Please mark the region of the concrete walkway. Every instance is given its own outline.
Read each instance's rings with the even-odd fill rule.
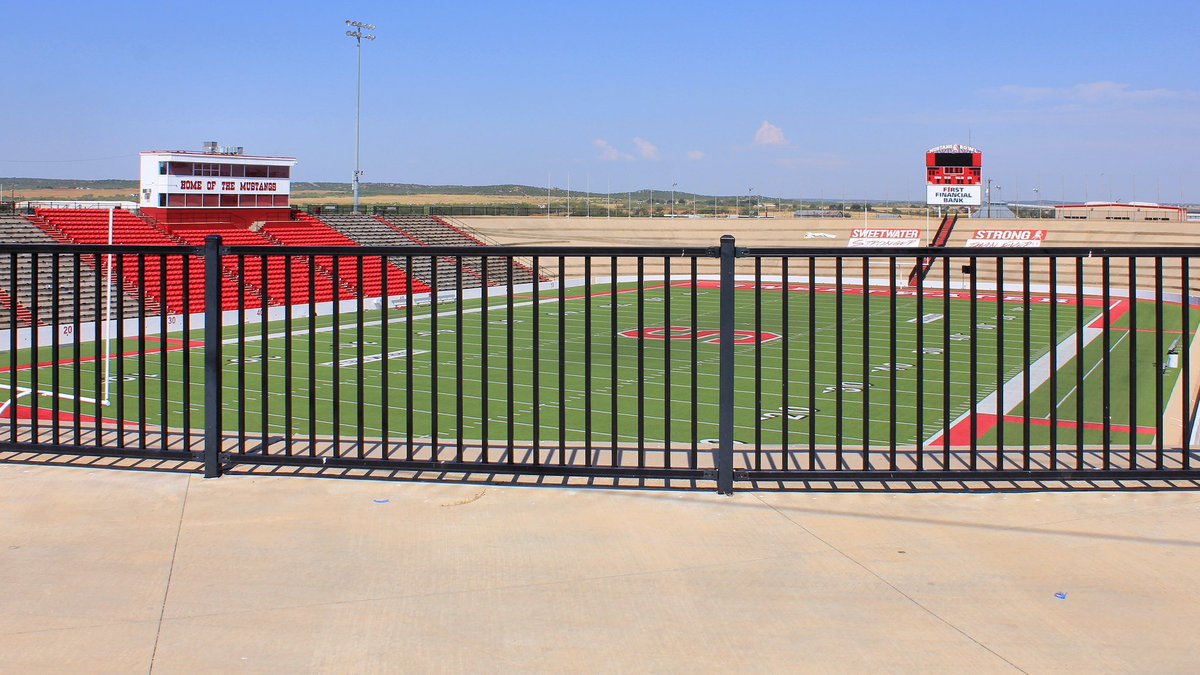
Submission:
[[[1195,671],[1200,660],[1200,493],[1190,491],[961,494],[744,493],[728,498],[706,493],[515,487],[244,476],[207,481],[193,475],[0,464],[0,672],[211,672],[574,671],[905,671],[910,672]]]

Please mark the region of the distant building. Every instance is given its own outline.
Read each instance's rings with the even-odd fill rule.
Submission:
[[[804,209],[800,210],[796,210],[793,214],[795,218],[848,218],[849,214],[839,210],[817,209]]]
[[[1187,209],[1183,207],[1167,206],[1145,202],[1114,203],[1106,202],[1089,202],[1084,204],[1055,206],[1056,219],[1081,220],[1133,221],[1183,222],[1187,220]]]
[[[202,152],[182,151],[164,151],[142,152],[140,162],[140,209],[161,222],[173,225],[191,223],[235,223],[246,225],[256,221],[289,220],[291,172],[297,161],[294,157],[246,156],[241,147],[222,147],[213,142],[205,142]]]

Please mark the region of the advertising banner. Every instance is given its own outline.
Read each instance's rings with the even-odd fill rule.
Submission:
[[[916,247],[920,246],[921,231],[917,229],[887,228],[854,228],[851,232],[848,243],[848,247]]]
[[[966,247],[995,247],[1018,248],[1035,248],[1040,247],[1046,236],[1046,230],[1012,229],[985,229],[974,231],[966,243]]]
[[[982,204],[982,185],[927,185],[927,205],[967,205],[978,206]]]

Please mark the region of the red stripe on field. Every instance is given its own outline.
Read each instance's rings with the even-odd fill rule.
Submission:
[[[659,284],[661,285],[647,286],[642,288],[643,291],[654,290],[665,288],[667,286]],[[567,296],[563,300],[573,300],[586,299],[588,295]],[[633,293],[638,292],[637,288],[617,290],[617,294]],[[610,292],[594,293],[589,297],[597,298],[612,295],[611,291]],[[552,296],[547,296],[546,299],[556,299]]]
[[[96,362],[100,357],[96,356],[92,356],[77,360],[73,359],[59,362],[60,367],[71,366],[77,362],[81,364]],[[169,346],[165,351],[169,353],[183,350],[184,348],[182,341],[172,340],[167,342],[178,342],[179,346]],[[138,350],[112,356],[122,358],[132,358],[139,355]],[[37,364],[37,369],[52,367],[54,364],[53,360]],[[17,371],[19,372],[32,369],[34,364],[17,365]],[[199,343],[189,343],[191,348],[203,347],[203,342]],[[11,369],[8,367],[0,368],[0,373],[8,373]],[[147,355],[160,353],[162,350],[156,350],[152,352],[148,351]]]
[[[1021,293],[1006,293],[999,295],[993,292],[977,292],[973,298],[979,302],[995,302],[999,299],[1008,304],[1023,304],[1027,298]],[[835,285],[787,284],[788,292],[810,292],[814,291],[818,294],[835,294],[839,291]],[[870,287],[869,294],[873,296],[888,297],[893,295],[893,289],[885,287]],[[842,295],[851,296],[861,296],[863,292],[862,286],[844,286],[841,291]],[[1031,304],[1044,305],[1050,302],[1049,295],[1030,294],[1028,298]],[[925,299],[941,299],[945,297],[943,290],[925,289],[922,294]],[[950,299],[968,301],[973,297],[968,291],[950,291]],[[720,289],[720,282],[705,280],[695,283],[698,289]],[[754,291],[758,286],[752,282],[735,282],[734,289],[740,291]],[[894,293],[897,297],[916,297],[919,293],[915,290],[895,288]],[[1084,297],[1083,305],[1089,307],[1103,307],[1102,298]],[[776,292],[784,289],[783,283],[765,283],[761,285],[762,290]],[[1071,295],[1058,298],[1058,306],[1074,306],[1076,298]],[[672,287],[691,288],[692,281],[674,282]]]
[[[1084,422],[1082,427],[1086,430],[1102,431],[1105,426],[1101,423]],[[1028,420],[1032,426],[1051,427],[1050,420],[1035,418]],[[1110,431],[1121,433],[1130,433],[1130,427],[1126,425],[1109,425]],[[1004,417],[1006,423],[1024,424],[1024,418],[1020,416],[1008,415]],[[1152,435],[1156,434],[1156,429],[1152,428],[1139,426],[1135,432],[1140,435]],[[1078,426],[1076,422],[1059,420],[1057,425],[1059,428],[1074,429]]]
[[[16,406],[17,419],[22,420],[30,420],[32,417],[32,408],[29,406]],[[54,420],[52,407],[38,407],[38,419],[50,422]],[[60,410],[59,417],[59,422],[73,422],[75,418],[72,414]],[[81,422],[92,424],[95,420],[94,417],[86,415],[79,415]],[[8,415],[6,411],[5,415],[6,419]]]
[[[1108,326],[1111,330],[1113,325],[1122,317],[1129,312],[1129,300],[1117,300],[1110,305]],[[1089,328],[1103,328],[1104,317],[1103,313],[1091,321],[1087,326]]]
[[[952,446],[969,446],[972,440],[971,435],[971,421],[973,417],[977,418],[977,432],[976,439],[981,438],[989,431],[995,427],[998,419],[996,415],[978,413],[976,414],[969,414],[961,421],[950,429],[949,437]]]

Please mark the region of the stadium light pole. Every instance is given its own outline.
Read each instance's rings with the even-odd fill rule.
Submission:
[[[675,192],[675,187],[677,186],[677,182],[672,182],[671,201],[671,210],[670,212],[673,217],[674,214]]]
[[[363,173],[360,169],[360,122],[361,100],[361,44],[363,39],[370,41],[375,40],[375,35],[364,32],[376,30],[376,26],[357,21],[346,20],[344,24],[355,29],[346,31],[346,35],[355,39],[357,56],[356,97],[355,155],[355,168],[353,176],[353,213],[359,213],[359,205],[360,177]]]

